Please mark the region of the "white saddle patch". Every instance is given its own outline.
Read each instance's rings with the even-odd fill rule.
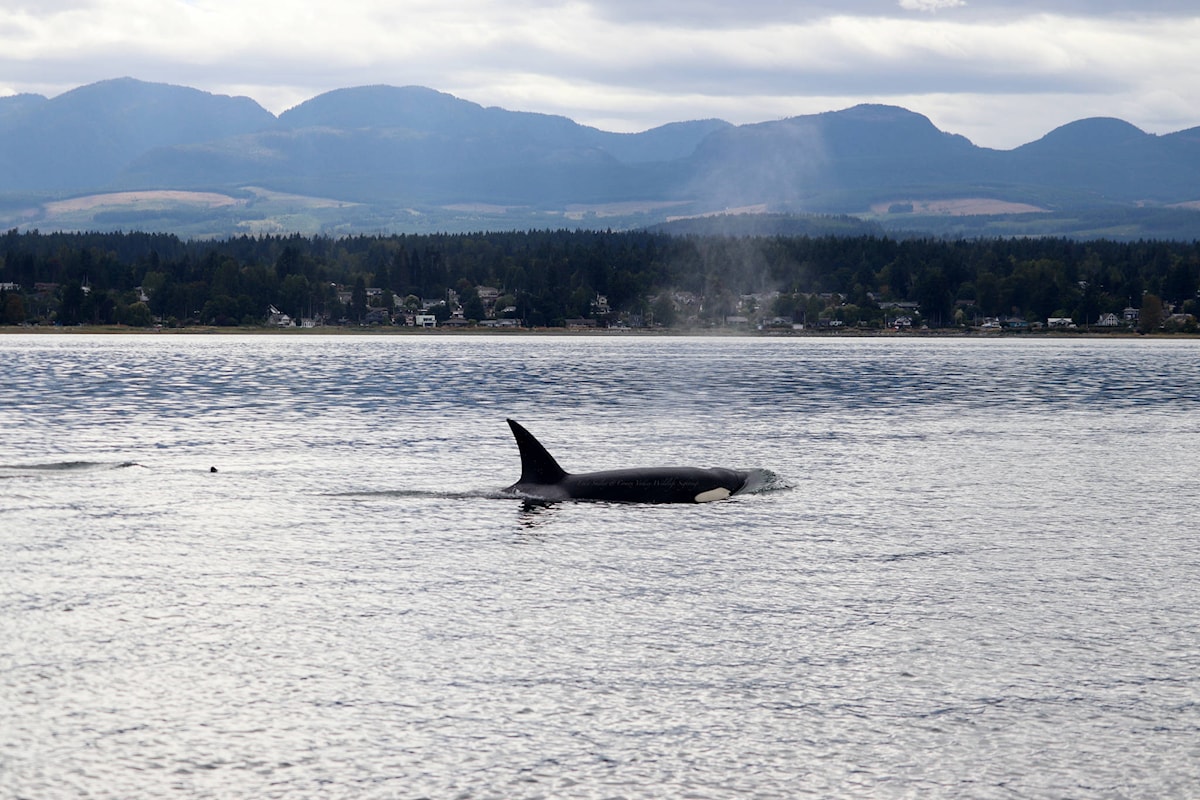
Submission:
[[[718,487],[698,494],[694,499],[696,503],[702,503],[726,499],[731,496],[730,490],[723,487]]]

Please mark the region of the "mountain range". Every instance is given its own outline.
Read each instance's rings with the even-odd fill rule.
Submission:
[[[676,218],[703,219],[722,214],[755,212],[778,218],[859,222],[868,228],[966,234],[1046,234],[1200,238],[1200,128],[1153,136],[1119,119],[1097,118],[1072,122],[1012,151],[983,148],[904,108],[874,105],[739,126],[719,120],[682,121],[634,134],[606,132],[563,117],[486,107],[424,87],[370,86],[329,91],[276,116],[248,98],[215,95],[194,89],[125,78],[90,84],[50,99],[33,94],[0,98],[0,223],[8,227],[166,229],[193,235],[229,235],[240,231],[359,232],[567,227],[630,227],[665,223]]]

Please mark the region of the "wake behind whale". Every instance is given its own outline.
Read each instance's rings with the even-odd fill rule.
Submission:
[[[116,462],[102,462],[76,460],[34,463],[10,464],[0,464],[0,474],[11,473],[44,473],[97,471],[143,467],[139,463],[130,461]]]

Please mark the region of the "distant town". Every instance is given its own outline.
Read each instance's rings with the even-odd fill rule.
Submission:
[[[247,236],[219,241],[184,241],[168,233],[48,234],[9,232],[0,238],[0,326],[118,326],[180,330],[193,327],[299,329],[330,328],[543,329],[641,331],[696,330],[787,332],[974,330],[981,332],[1066,331],[1196,332],[1200,300],[1200,243],[1079,241],[1057,239],[897,240],[879,237],[677,236],[648,232],[546,231],[358,237]]]

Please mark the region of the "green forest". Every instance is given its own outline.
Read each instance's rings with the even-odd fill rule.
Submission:
[[[274,312],[322,324],[405,324],[418,312],[471,324],[499,318],[524,327],[553,327],[581,321],[594,326],[715,327],[735,319],[748,325],[786,324],[884,327],[901,313],[930,328],[978,325],[987,318],[1042,324],[1053,318],[1086,327],[1131,308],[1141,311],[1138,324],[1147,331],[1167,324],[1194,330],[1200,284],[1200,242],[1078,240],[1051,238],[940,239],[875,236],[684,236],[642,231],[556,231],[332,237],[248,236],[206,242],[153,233],[46,233],[10,231],[0,237],[0,325],[262,326]]]

